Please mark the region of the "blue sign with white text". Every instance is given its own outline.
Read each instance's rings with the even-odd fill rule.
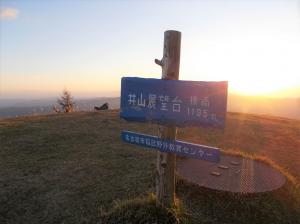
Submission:
[[[128,131],[122,131],[121,136],[122,140],[125,142],[146,147],[157,149],[162,152],[170,153],[174,153],[181,156],[189,157],[208,161],[213,162],[219,162],[220,158],[220,153],[218,148],[202,145],[189,143],[181,141],[177,141],[163,140],[155,136],[146,135],[132,132]]]
[[[195,81],[167,80],[147,78],[123,77],[121,83],[121,109],[120,116],[125,119],[131,121],[150,122],[156,122],[160,124],[170,124],[178,126],[198,126],[198,125],[219,127],[223,128],[225,125],[227,106],[227,90],[228,82],[226,81],[215,82]]]

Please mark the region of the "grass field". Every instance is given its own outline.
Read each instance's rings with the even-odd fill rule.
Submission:
[[[154,216],[163,216],[153,208],[153,196],[155,180],[155,151],[145,150],[139,147],[125,144],[120,141],[120,130],[125,129],[151,134],[157,134],[157,125],[129,123],[119,119],[117,110],[98,113],[81,113],[26,117],[0,120],[0,223],[101,223],[102,214],[106,214],[106,220],[117,221],[112,216],[126,215],[132,219],[130,223],[148,223],[131,217],[143,216],[144,210],[140,211],[132,205],[144,206]],[[255,195],[244,195],[213,191],[195,185],[179,179],[177,185],[177,193],[181,211],[180,219],[182,223],[208,223],[212,224],[223,223],[300,223],[300,200],[299,191],[300,169],[300,121],[273,117],[229,113],[225,130],[221,130],[198,128],[184,128],[178,130],[178,139],[220,147],[224,150],[242,151],[255,155],[265,156],[284,168],[294,179],[282,188],[274,192]]]

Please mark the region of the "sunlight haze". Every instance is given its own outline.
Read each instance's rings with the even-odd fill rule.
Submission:
[[[65,87],[77,96],[119,96],[121,76],[131,76],[161,78],[161,68],[154,63],[154,58],[162,58],[163,32],[170,29],[182,31],[180,79],[185,80],[211,81],[229,80],[229,92],[247,95],[260,95],[274,97],[300,97],[300,9],[298,1],[168,1],[53,1],[12,1],[0,0],[0,98],[42,97],[55,96]]]

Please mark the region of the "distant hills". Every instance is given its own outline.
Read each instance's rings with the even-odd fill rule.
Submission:
[[[249,113],[256,114],[263,114],[284,117],[289,118],[300,119],[300,98],[274,98],[260,97],[237,95],[233,94],[229,94],[228,99],[228,111],[235,112]],[[0,118],[21,116],[28,115],[33,115],[46,114],[53,113],[52,108],[56,102],[56,98],[47,98],[45,99],[28,100],[12,99],[0,99]],[[76,111],[93,111],[95,106],[101,106],[103,103],[108,102],[111,109],[118,109],[120,106],[120,97],[97,97],[95,98],[79,99],[75,99],[76,103]]]
[[[12,99],[6,99],[0,100],[0,118],[4,118],[20,116],[36,115],[53,113],[53,107],[56,103],[57,98],[47,98],[45,99],[28,100]],[[101,106],[103,103],[108,102],[111,109],[118,109],[120,106],[120,98],[118,97],[113,98],[113,97],[108,98],[106,97],[98,97],[94,98],[80,99],[75,99],[76,104],[75,109],[77,111],[93,111],[95,106]]]

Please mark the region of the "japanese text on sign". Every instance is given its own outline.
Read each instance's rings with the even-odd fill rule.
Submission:
[[[157,121],[161,123],[169,123],[177,125],[208,125],[212,126],[223,127],[225,122],[227,95],[227,82],[196,82],[188,81],[166,80],[153,79],[133,78],[122,78],[121,101],[121,117],[129,120],[142,121]]]
[[[218,148],[211,147],[203,145],[193,144],[181,141],[177,141],[163,140],[157,137],[153,136],[136,133],[128,131],[122,131],[121,136],[123,141],[129,143],[147,147],[157,149],[162,152],[174,153],[178,155],[209,161],[214,162],[219,162],[220,157]]]

